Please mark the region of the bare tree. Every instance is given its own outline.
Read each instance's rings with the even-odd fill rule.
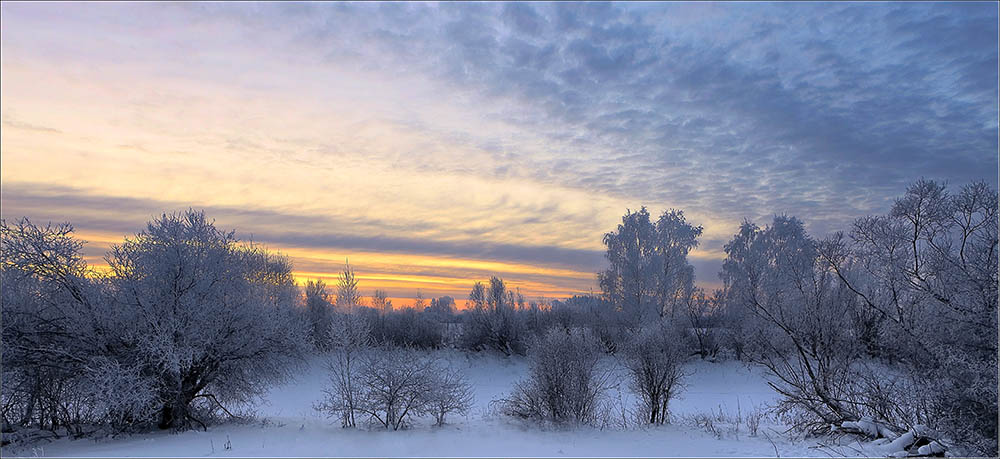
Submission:
[[[720,348],[715,328],[717,316],[722,300],[723,293],[718,289],[711,297],[706,297],[701,289],[696,289],[693,295],[689,296],[685,306],[685,311],[698,348],[698,352],[702,359],[715,356]]]
[[[461,414],[466,414],[471,407],[474,400],[472,388],[464,374],[454,367],[437,368],[432,375],[433,377],[427,396],[427,405],[426,410],[431,413],[435,420],[435,425],[440,426],[444,425],[448,414],[455,412]]]
[[[367,322],[356,313],[338,312],[334,317],[330,339],[334,353],[327,366],[330,373],[331,385],[323,390],[326,395],[323,401],[316,405],[316,409],[341,418],[342,428],[353,428],[357,426],[356,414],[361,411],[362,386],[359,380],[362,363],[371,343],[371,331]]]

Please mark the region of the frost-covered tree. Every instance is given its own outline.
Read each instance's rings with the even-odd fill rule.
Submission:
[[[639,414],[642,422],[653,424],[661,424],[669,422],[669,402],[680,392],[685,374],[682,366],[688,356],[682,338],[675,329],[668,327],[646,329],[636,335],[626,348],[624,355],[624,361],[630,377],[630,387],[640,398]]]
[[[800,427],[814,431],[828,429],[830,424],[858,420],[859,412],[847,400],[850,396],[851,365],[856,355],[853,337],[847,333],[846,319],[850,302],[845,299],[846,291],[837,285],[833,276],[819,262],[815,241],[808,236],[801,221],[793,217],[776,216],[770,226],[762,229],[749,222],[744,222],[739,231],[725,247],[727,257],[723,265],[722,277],[725,285],[725,298],[731,308],[739,308],[758,319],[756,323],[760,328],[752,331],[752,346],[748,354],[751,359],[767,367],[778,380],[771,386],[784,396],[782,412],[796,411],[806,414],[795,422]]]
[[[607,249],[605,254],[610,264],[609,268],[598,275],[599,284],[606,299],[630,318],[629,324],[636,328],[647,320],[654,313],[657,302],[655,296],[657,289],[655,278],[659,273],[655,252],[657,236],[655,226],[650,220],[649,212],[643,207],[637,212],[627,212],[617,230],[605,234],[603,240]]]
[[[191,411],[191,403],[198,398],[205,398],[214,403],[243,402],[263,392],[269,383],[283,380],[303,351],[305,326],[295,312],[296,289],[288,259],[269,253],[257,245],[240,243],[231,232],[220,231],[202,212],[190,211],[165,215],[150,222],[144,230],[112,247],[106,258],[110,268],[111,307],[121,312],[119,335],[123,337],[115,354],[124,361],[140,366],[142,374],[154,383],[160,428],[183,428],[197,420]]]
[[[429,355],[411,348],[389,347],[377,347],[355,355],[356,359],[350,368],[350,380],[343,378],[348,368],[342,365],[343,359],[331,368],[332,385],[324,390],[325,398],[314,407],[332,417],[340,417],[345,428],[357,426],[358,417],[382,428],[396,430],[405,427],[410,419],[425,415],[431,415],[437,425],[443,425],[447,414],[455,412],[465,413],[472,404],[472,390],[464,375],[454,367],[448,367]]]
[[[305,290],[307,315],[310,323],[310,336],[313,342],[318,349],[328,349],[329,343],[332,315],[332,307],[330,301],[330,296],[326,289],[326,284],[321,280],[311,281],[307,281]]]
[[[294,306],[298,298],[288,261],[253,245],[239,243],[232,234],[219,231],[199,212],[166,215],[149,223],[146,230],[116,246],[106,256],[111,272],[101,275],[88,271],[79,254],[81,243],[71,238],[71,226],[38,227],[25,220],[13,226],[3,225],[4,417],[14,423],[49,428],[96,424],[124,428],[158,421],[162,427],[184,428],[197,419],[190,409],[197,398],[212,407],[244,402],[263,391],[268,383],[282,379],[304,348],[306,327]]]
[[[424,310],[427,306],[427,302],[422,293],[418,288],[415,296],[413,308],[414,309],[420,312],[424,312]]]
[[[694,289],[694,268],[687,260],[688,252],[698,246],[698,237],[703,233],[703,227],[693,225],[687,222],[682,210],[669,209],[660,216],[656,223],[656,238],[654,252],[658,260],[657,266],[656,285],[657,310],[663,316],[669,316],[672,320],[678,312],[683,312],[684,306],[689,303]]]
[[[508,355],[525,353],[525,346],[521,322],[516,310],[517,296],[509,290],[501,279],[492,277],[488,288],[479,282],[475,283],[469,297],[472,308],[466,313],[463,334],[465,346],[472,349],[493,349]]]
[[[631,330],[637,330],[653,317],[674,316],[688,300],[694,290],[694,269],[687,260],[688,252],[697,246],[703,228],[687,222],[682,211],[671,209],[663,213],[654,224],[645,206],[637,212],[627,212],[616,231],[605,234],[603,240],[606,247],[606,257],[610,263],[609,268],[598,275],[599,283],[606,299],[623,312],[627,327]]]
[[[79,254],[84,243],[72,237],[73,229],[70,224],[38,226],[24,218],[12,224],[0,220],[0,303],[2,307],[2,411],[3,425],[53,429],[66,426],[73,430],[79,422],[99,422],[133,415],[140,416],[148,397],[135,402],[137,396],[148,395],[138,383],[133,391],[116,393],[119,403],[116,407],[103,402],[109,398],[85,389],[89,388],[113,390],[123,375],[103,365],[102,355],[117,346],[116,311],[106,307],[100,283]]]
[[[358,283],[354,271],[347,261],[343,272],[339,275],[338,280],[336,302],[337,307],[343,310],[351,311],[357,306],[362,305],[362,299],[358,287]]]
[[[370,349],[372,332],[369,323],[359,313],[338,311],[334,316],[330,338],[333,354],[327,365],[330,373],[331,385],[323,390],[327,397],[315,408],[340,417],[342,427],[352,428],[357,426],[356,416],[360,409],[361,386],[359,382],[362,360]]]
[[[376,289],[371,299],[371,307],[383,315],[393,311],[393,306],[391,300],[389,300],[387,292],[383,290]]]
[[[472,387],[463,373],[453,366],[439,368],[435,371],[428,391],[425,410],[433,416],[436,426],[444,426],[447,415],[453,413],[466,414],[472,406],[474,399]]]
[[[858,218],[849,234],[839,233],[833,236],[822,256],[829,267],[854,295],[860,306],[859,336],[866,344],[871,354],[900,362],[909,370],[913,385],[925,388],[928,406],[923,417],[914,414],[906,421],[927,423],[948,435],[969,453],[995,456],[997,432],[997,265],[998,239],[996,190],[982,182],[970,183],[951,196],[943,184],[922,179],[907,188],[905,195],[896,200],[889,215]]]
[[[609,386],[610,372],[601,367],[601,344],[586,329],[572,331],[551,329],[532,346],[529,355],[531,362],[529,377],[517,384],[510,396],[500,401],[503,411],[509,415],[533,420],[560,424],[567,423],[591,424],[597,422],[600,414],[599,406]]]

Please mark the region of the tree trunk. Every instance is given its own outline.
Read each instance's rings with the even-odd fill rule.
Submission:
[[[189,416],[189,405],[192,399],[181,394],[177,394],[172,400],[166,401],[161,409],[160,421],[158,425],[160,429],[167,429],[171,428],[178,429],[182,429],[187,423]]]

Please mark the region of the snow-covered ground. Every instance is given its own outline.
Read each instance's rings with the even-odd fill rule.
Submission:
[[[528,367],[525,359],[442,351],[444,357],[463,364],[476,393],[475,408],[466,416],[452,415],[447,426],[435,429],[429,420],[419,420],[405,431],[391,431],[340,429],[338,421],[327,419],[311,407],[320,397],[328,378],[321,358],[316,357],[295,381],[272,390],[258,410],[258,423],[235,423],[211,426],[207,431],[159,432],[108,439],[59,440],[16,451],[5,449],[4,454],[35,456],[305,456],[424,457],[475,456],[538,457],[633,456],[646,457],[679,456],[829,456],[812,441],[797,441],[784,435],[785,428],[772,419],[763,419],[758,435],[752,437],[743,423],[736,432],[731,418],[775,401],[775,393],[768,387],[763,372],[736,362],[713,363],[698,360],[688,365],[687,389],[672,403],[673,423],[657,428],[607,428],[542,429],[491,413],[490,402],[507,394],[514,383],[526,375]],[[694,420],[697,415],[714,420],[715,434]],[[630,405],[626,381],[621,381],[621,397]],[[857,454],[848,449],[842,454]],[[611,395],[618,399],[618,390]]]

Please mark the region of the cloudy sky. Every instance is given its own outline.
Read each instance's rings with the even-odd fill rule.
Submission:
[[[194,207],[206,210],[221,225],[293,257],[299,279],[335,276],[347,256],[359,274],[363,294],[382,287],[394,297],[466,295],[473,281],[498,273],[530,296],[557,297],[596,289],[595,274],[603,265],[601,235],[614,228],[627,208],[682,208],[690,220],[706,227],[701,247],[692,255],[700,285],[717,286],[723,246],[744,217],[765,224],[776,212],[799,216],[817,237],[848,226],[855,216],[885,212],[909,182],[924,176],[960,185],[976,179],[996,184],[998,161],[998,7],[996,3],[634,3],[325,4],[2,3],[0,182],[2,217],[74,223],[93,264],[101,265],[104,251],[158,213]]]

